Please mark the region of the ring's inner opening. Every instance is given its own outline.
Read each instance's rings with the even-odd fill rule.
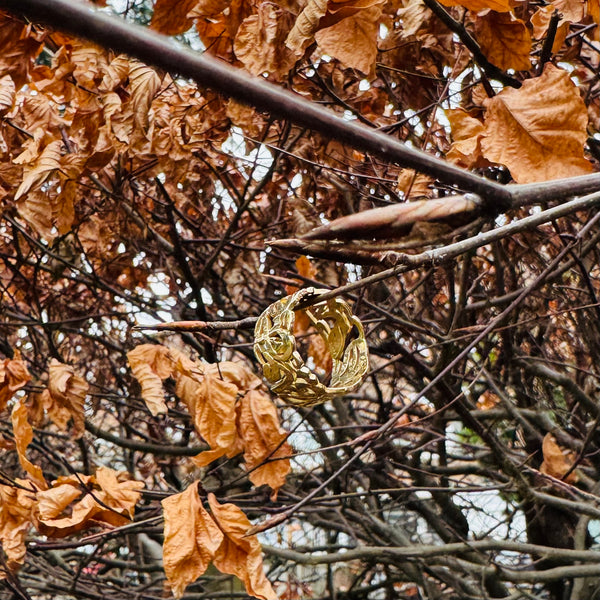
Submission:
[[[344,351],[347,349],[350,342],[354,340],[359,339],[360,335],[360,333],[358,328],[354,323],[353,325],[346,337],[344,349]]]
[[[332,367],[332,358],[326,342],[313,323],[305,310],[300,310],[295,312],[295,319],[293,329],[293,333],[296,340],[296,347],[303,359],[306,365],[317,377],[322,384],[329,386],[331,377]],[[335,325],[335,321],[329,318],[326,322],[330,329]]]

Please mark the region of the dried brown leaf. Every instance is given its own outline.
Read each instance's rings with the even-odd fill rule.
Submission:
[[[17,390],[21,389],[31,378],[30,374],[25,363],[22,359],[19,351],[16,350],[12,359],[6,359],[0,362],[0,412],[4,409],[9,401]]]
[[[216,553],[212,563],[222,572],[235,575],[242,580],[248,594],[264,600],[275,600],[277,596],[265,576],[260,543],[255,537],[244,537],[252,525],[244,514],[237,506],[229,503],[221,506],[213,494],[208,494],[208,500],[213,518],[225,536]]]
[[[210,515],[203,507],[198,492],[198,482],[190,484],[184,492],[168,497],[161,501],[164,517],[164,532],[163,555],[164,567],[168,582],[176,598],[180,598],[183,594],[186,587],[204,573],[225,537]]]
[[[241,24],[237,32],[234,42],[234,50],[235,54],[249,72],[255,75],[261,75],[268,74],[272,79],[279,81],[286,77],[296,60],[295,54],[284,43],[292,24],[292,17],[290,13],[281,9],[271,2],[262,2],[258,7],[257,13],[246,18]]]
[[[17,209],[21,217],[26,220],[38,235],[50,243],[57,237],[58,233],[55,227],[55,213],[56,197],[50,193],[39,190],[33,190],[24,195],[17,203]]]
[[[112,92],[124,83],[128,77],[131,66],[130,59],[125,55],[122,54],[118,55],[105,67],[102,81],[98,89],[103,93]],[[107,100],[103,97],[103,104]]]
[[[450,123],[453,142],[447,154],[447,159],[457,164],[466,168],[471,168],[480,162],[482,158],[481,141],[485,132],[484,124],[478,119],[462,109],[459,108],[455,109],[449,109],[445,111],[447,117]]]
[[[188,30],[192,24],[192,19],[187,15],[197,3],[197,0],[156,0],[154,7],[153,15],[150,24],[151,28],[166,35],[178,35]]]
[[[267,484],[273,489],[272,499],[276,498],[277,492],[285,483],[286,477],[291,468],[289,458],[292,449],[286,441],[287,434],[280,426],[276,407],[266,393],[258,390],[250,390],[242,399],[239,406],[238,429],[244,444],[244,458],[246,467],[250,472],[249,479],[256,486]]]
[[[100,467],[93,476],[79,474],[60,478],[54,482],[51,488],[38,494],[38,528],[41,534],[56,537],[64,537],[98,524],[118,526],[127,524],[133,516],[134,507],[140,496],[139,490],[145,485],[141,482],[130,480],[128,474],[117,472],[105,467]]]
[[[76,437],[80,437],[83,435],[85,428],[83,407],[89,386],[87,382],[81,377],[75,374],[73,367],[59,362],[55,359],[52,359],[49,368],[49,378],[48,389],[53,399],[66,408],[69,412],[73,421],[73,426]]]
[[[39,186],[55,173],[60,167],[61,155],[63,145],[61,140],[56,140],[49,143],[43,150],[37,159],[32,165],[25,167],[23,180],[15,194],[15,200],[27,193],[32,187]]]
[[[262,380],[254,373],[241,363],[230,361],[223,361],[216,363],[203,365],[204,371],[212,375],[235,385],[241,391],[245,391],[263,386]]]
[[[28,28],[23,22],[18,22],[7,12],[3,12],[0,16],[0,77],[10,74],[15,83],[16,88],[19,89],[27,83],[29,72],[35,58],[43,48],[43,36],[30,35]]]
[[[212,450],[199,454],[194,460],[200,467],[223,455],[233,456],[241,451],[237,442],[237,433],[235,419],[235,404],[239,389],[233,384],[225,381],[209,372],[205,372],[199,376],[189,371],[187,375],[183,373],[176,378],[176,392],[186,403],[197,431],[210,446]]]
[[[402,35],[405,37],[413,36],[417,34],[422,27],[426,24],[432,13],[426,6],[422,0],[410,0],[405,3],[403,8],[398,9],[398,15],[401,19],[402,25]]]
[[[225,10],[230,2],[230,0],[196,0],[196,4],[190,11],[188,15],[191,18],[211,17],[219,14]]]
[[[320,49],[349,67],[357,69],[370,77],[374,77],[377,52],[377,39],[382,8],[379,4],[360,11],[354,15],[344,19],[331,26],[316,32],[315,39]]]
[[[12,487],[5,485],[0,485],[0,543],[2,550],[6,556],[6,562],[8,569],[15,571],[24,563],[26,552],[25,540],[35,520],[33,513],[36,501],[36,496],[33,490],[29,490],[31,483],[25,480],[17,479],[16,483],[21,487]]]
[[[306,48],[314,39],[315,34],[318,30],[321,18],[324,17],[327,11],[327,0],[308,0],[307,4],[297,18],[285,42],[286,46],[294,52],[298,56],[302,56]]]
[[[556,478],[561,479],[570,471],[574,461],[574,456],[571,451],[563,450],[557,443],[555,437],[549,433],[544,436],[542,447],[542,451],[544,459],[540,468],[540,472],[544,473]],[[574,470],[566,477],[565,481],[569,483],[575,483],[578,478]]]
[[[167,412],[167,406],[164,400],[164,393],[162,381],[171,375],[173,367],[173,361],[168,348],[160,345],[144,344],[137,347],[127,353],[127,358],[133,374],[141,386],[141,394],[143,399],[152,415],[163,414]]]
[[[303,255],[296,260],[295,262],[296,270],[300,276],[315,280],[317,276],[317,270],[311,262],[309,258]],[[303,320],[304,328],[302,329],[306,330],[310,324],[307,316],[302,312],[296,315],[295,326],[299,321],[299,317]],[[299,286],[291,285],[286,285],[285,287],[287,294],[294,294],[299,288]]]
[[[252,107],[244,104],[233,99],[229,99],[226,108],[226,116],[230,119],[232,124],[239,127],[251,138],[256,139],[261,137],[261,133],[264,129],[266,122],[263,114],[259,113]]]
[[[95,477],[97,484],[104,493],[103,501],[109,507],[130,519],[133,519],[135,506],[139,500],[141,494],[140,491],[144,486],[143,482],[139,481],[131,480],[128,473],[124,472],[118,472],[106,467],[101,467],[96,470]]]
[[[505,89],[487,103],[485,119],[486,132],[481,142],[483,154],[488,160],[506,165],[517,183],[529,183],[586,174],[592,171],[592,165],[583,155],[584,144],[587,138],[586,130],[588,118],[585,104],[567,72],[551,64],[547,64],[542,75],[534,79],[526,80],[520,89]]]
[[[71,418],[71,414],[68,408],[52,397],[48,389],[44,389],[39,395],[38,401],[49,418],[58,428],[64,431],[67,429],[68,423]]]
[[[142,132],[147,133],[150,125],[150,110],[153,100],[161,85],[161,80],[154,69],[138,61],[132,61],[130,66],[129,79],[129,85],[131,92],[131,102],[133,110],[135,124]]]
[[[33,430],[28,420],[28,410],[26,405],[21,402],[17,402],[14,406],[11,415],[12,426],[16,444],[16,448],[20,465],[27,473],[35,484],[38,489],[43,490],[47,489],[47,485],[40,467],[30,462],[26,455],[26,450],[33,439]]]
[[[500,13],[491,11],[484,15],[477,17],[474,22],[474,28],[475,36],[480,45],[483,52],[490,62],[502,69],[527,70],[531,68],[531,62],[529,56],[532,44],[531,36],[524,22],[516,18],[509,12]]]
[[[6,75],[0,79],[0,115],[3,115],[13,107],[15,100],[16,90],[14,82],[10,75]]]
[[[86,476],[80,475],[81,482],[73,475],[66,477],[61,477],[53,483],[52,487],[37,496],[38,501],[37,508],[38,518],[43,521],[49,521],[55,519],[75,500],[81,497],[83,493],[80,485],[89,483],[91,476]]]
[[[59,235],[64,235],[71,230],[75,217],[75,203],[78,197],[78,183],[74,178],[63,183],[61,191],[56,200],[55,206],[54,221],[56,227],[58,231]]]
[[[556,9],[552,4],[548,4],[539,8],[533,15],[530,20],[533,30],[533,37],[536,39],[541,39],[545,37],[553,14]],[[562,19],[558,23],[551,50],[553,54],[559,52],[564,43],[569,30],[570,22]]]
[[[78,474],[77,475],[63,476],[54,481],[51,488],[38,494],[37,517],[37,528],[41,534],[53,537],[62,538],[84,529],[90,525],[89,521],[101,508],[92,495],[86,492],[86,488],[92,488],[95,481],[94,476]]]
[[[411,199],[428,197],[431,193],[432,185],[434,181],[432,177],[415,172],[413,169],[403,169],[399,172],[397,185],[398,190],[402,192],[406,200]]]

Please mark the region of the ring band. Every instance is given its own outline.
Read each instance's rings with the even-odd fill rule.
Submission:
[[[332,358],[332,368],[329,387],[322,383],[317,376],[305,363],[297,349],[293,329],[296,308],[300,302],[313,295],[327,292],[328,290],[309,287],[281,299],[269,306],[259,317],[255,327],[254,352],[263,369],[263,373],[273,392],[285,401],[295,405],[310,406],[322,403],[353,390],[363,381],[369,366],[368,349],[361,322],[351,311],[347,303],[337,297],[299,310],[305,312],[315,329],[324,340]]]

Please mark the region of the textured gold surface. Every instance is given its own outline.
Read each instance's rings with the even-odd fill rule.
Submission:
[[[368,370],[368,350],[361,322],[352,313],[347,303],[338,297],[300,310],[306,314],[316,330],[324,339],[332,358],[332,370],[329,385],[322,383],[313,371],[308,368],[297,349],[293,328],[295,317],[294,308],[306,297],[329,290],[305,288],[270,305],[259,317],[255,329],[254,352],[263,369],[263,373],[273,392],[285,401],[295,405],[308,406],[323,403],[337,396],[354,390],[362,381]]]

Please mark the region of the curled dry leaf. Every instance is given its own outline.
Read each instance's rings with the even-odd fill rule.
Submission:
[[[203,506],[198,493],[198,483],[194,482],[184,492],[167,497],[161,503],[163,508],[164,522],[163,560],[166,577],[175,597],[179,598],[183,595],[185,588],[203,574],[214,557],[217,550],[223,541],[224,535]]]
[[[278,491],[285,483],[286,477],[291,468],[289,458],[291,454],[291,446],[286,442],[287,434],[280,426],[276,408],[270,399],[265,393],[258,390],[250,390],[242,399],[238,407],[238,429],[244,445],[244,458],[246,467],[250,472],[249,479],[256,486],[269,485],[273,491],[271,499],[275,499]]]
[[[210,446],[211,450],[202,453],[193,460],[199,466],[205,466],[217,458],[224,455],[233,456],[241,451],[237,438],[237,433],[235,419],[235,404],[239,390],[237,386],[220,378],[206,371],[201,377],[182,375],[177,379],[176,392],[186,403],[197,430]]]
[[[140,497],[140,491],[144,486],[143,482],[131,480],[128,473],[124,472],[118,472],[106,467],[99,467],[95,474],[96,483],[105,494],[103,500],[106,505],[124,515],[129,519],[133,519],[135,506]]]
[[[0,411],[4,409],[6,405],[16,391],[22,388],[31,378],[25,363],[22,359],[19,352],[15,351],[13,359],[6,359],[0,362]]]
[[[531,68],[531,62],[529,56],[532,44],[531,36],[524,21],[514,17],[511,12],[498,13],[493,10],[484,15],[477,17],[474,22],[474,28],[475,36],[482,50],[490,62],[502,69],[527,70]]]
[[[220,505],[213,494],[208,494],[208,500],[213,518],[224,535],[223,539],[215,554],[213,561],[215,567],[222,572],[234,575],[243,581],[248,594],[264,600],[275,600],[277,597],[265,575],[260,544],[254,536],[245,537],[252,524],[237,506],[229,503]]]
[[[74,181],[65,182],[60,194],[57,194],[55,188],[43,191],[38,189],[32,190],[20,198],[17,204],[18,212],[31,226],[35,230],[50,243],[59,235],[63,235],[70,230],[74,220],[74,202],[76,186]]]
[[[170,376],[173,368],[171,355],[168,348],[160,345],[146,344],[137,347],[126,354],[131,370],[141,387],[141,395],[152,416],[167,413],[167,406],[164,400],[164,392],[161,381]]]
[[[558,11],[560,18],[552,47],[552,53],[559,52],[569,31],[570,24],[580,22],[584,16],[585,1],[581,0],[556,0],[539,8],[531,18],[531,24],[533,27],[533,35],[535,39],[541,39],[546,36],[551,19],[555,11]]]
[[[154,69],[138,61],[131,61],[129,76],[131,92],[131,101],[135,124],[137,128],[147,134],[150,122],[150,108],[154,97],[160,88],[161,80]]]
[[[256,389],[263,386],[262,381],[252,372],[240,363],[229,361],[223,361],[218,363],[204,365],[205,371],[228,382],[232,383],[238,387],[240,391],[246,391],[252,389]]]
[[[35,162],[25,168],[23,180],[15,194],[15,200],[27,193],[33,186],[39,186],[43,183],[56,171],[60,168],[61,155],[63,142],[60,140],[56,140],[49,143],[41,153]],[[13,161],[18,164],[19,157]]]
[[[405,200],[428,197],[431,193],[434,181],[432,177],[419,173],[418,173],[412,169],[403,169],[398,173],[397,187],[404,195]]]
[[[187,14],[190,18],[215,17],[225,10],[230,2],[230,0],[196,0],[193,9]]]
[[[17,402],[13,408],[11,417],[13,432],[15,438],[16,448],[20,464],[30,477],[37,487],[39,489],[43,490],[47,489],[47,485],[40,467],[30,462],[26,455],[26,450],[33,439],[33,430],[28,420],[28,410],[26,405],[21,402]]]
[[[517,183],[529,183],[586,174],[592,171],[592,165],[583,155],[588,118],[585,104],[567,72],[549,63],[541,76],[525,81],[520,89],[506,89],[488,101],[485,119],[486,132],[481,143],[484,156],[489,160],[507,166]]]
[[[299,257],[295,262],[296,269],[299,275],[306,278],[315,280],[317,278],[318,274],[316,267],[312,263],[309,258],[303,255],[304,256]],[[286,285],[286,292],[289,294],[293,294],[301,288],[297,286]]]
[[[290,13],[283,10],[271,2],[264,2],[259,5],[257,13],[246,18],[241,24],[237,32],[234,42],[234,51],[236,56],[250,73],[257,75],[268,73],[272,79],[279,80],[285,78],[296,60],[295,55],[284,43],[292,24],[292,17]]]
[[[152,413],[166,412],[162,382],[165,378],[174,377],[176,395],[186,404],[197,432],[209,444],[210,449],[193,458],[196,466],[203,467],[224,455],[232,457],[244,451],[247,468],[252,469],[273,453],[278,457],[289,456],[290,450],[286,443],[280,445],[286,434],[280,429],[276,409],[267,395],[256,390],[262,386],[261,380],[241,364],[228,361],[210,365],[192,361],[179,350],[158,345],[145,344],[137,347],[128,353],[128,359],[133,372],[142,387],[142,396]],[[269,484],[275,492],[282,486],[289,468],[289,461],[283,460],[267,464],[252,472],[250,479],[256,485]],[[247,393],[257,400],[248,407],[236,411],[236,402]]]
[[[484,124],[478,119],[472,116],[467,112],[459,108],[457,109],[450,109],[445,111],[447,117],[450,123],[453,142],[447,154],[447,158],[453,162],[466,168],[471,168],[481,161],[481,141],[485,132]]]
[[[119,54],[106,66],[101,84],[99,86],[99,91],[104,92],[102,93],[112,92],[125,82],[129,73],[130,67],[129,58],[125,55]]]
[[[71,414],[67,407],[66,407],[54,398],[53,398],[48,389],[44,389],[40,394],[30,395],[30,399],[35,404],[39,405],[54,424],[60,429],[64,431],[67,430],[68,423],[71,418]]]
[[[298,16],[286,40],[286,46],[292,50],[297,56],[301,56],[307,47],[314,39],[314,34],[318,31],[320,19],[327,13],[327,0],[308,0],[307,4]]]
[[[4,75],[0,80],[0,115],[3,115],[13,107],[15,100],[16,88],[13,80],[10,75]]]
[[[60,478],[54,482],[51,488],[38,494],[38,529],[42,534],[54,537],[64,537],[98,524],[117,526],[126,525],[133,516],[134,508],[140,496],[139,490],[145,486],[142,482],[130,480],[127,473],[114,471],[101,466],[93,477],[80,474]]]
[[[264,130],[266,122],[263,114],[256,111],[253,107],[245,105],[232,99],[227,100],[226,114],[232,124],[239,127],[245,131],[250,138],[257,139],[261,137],[261,132]]]
[[[561,480],[570,471],[574,461],[574,457],[573,452],[562,449],[557,443],[555,437],[549,433],[544,436],[542,445],[543,461],[539,471]],[[572,471],[564,480],[569,483],[575,483],[578,479],[576,471]]]
[[[24,563],[26,552],[25,539],[35,520],[34,511],[36,500],[35,492],[31,489],[31,483],[17,478],[16,482],[20,487],[13,487],[5,485],[0,485],[0,546],[6,557],[6,562],[8,569],[15,571]],[[0,579],[4,578],[0,572]]]
[[[83,492],[80,486],[89,484],[92,477],[87,475],[80,475],[77,477],[73,475],[69,476],[62,476],[52,483],[52,487],[43,493],[38,494],[37,513],[40,520],[47,522],[56,518],[76,499],[82,496]]]
[[[52,359],[49,368],[49,376],[48,389],[53,399],[68,410],[73,420],[73,426],[76,437],[81,437],[85,431],[84,412],[84,404],[89,386],[87,382],[81,377],[75,374],[73,367],[61,363],[55,359]]]
[[[28,82],[28,75],[34,59],[42,49],[44,35],[31,35],[29,30],[31,26],[23,22],[15,23],[15,19],[7,12],[3,12],[0,16],[0,71],[3,75],[10,74],[18,90]]]
[[[379,21],[382,11],[381,5],[374,5],[359,11],[355,14],[340,21],[329,27],[316,31],[315,38],[320,49],[325,53],[337,59],[346,66],[359,70],[370,78],[374,77],[377,52],[377,39],[379,28]]]
[[[541,39],[545,37],[547,33],[552,17],[556,9],[552,4],[539,7],[530,20],[533,30],[533,37],[536,39]],[[563,45],[569,31],[570,21],[560,18],[551,49],[552,54],[558,53]]]

